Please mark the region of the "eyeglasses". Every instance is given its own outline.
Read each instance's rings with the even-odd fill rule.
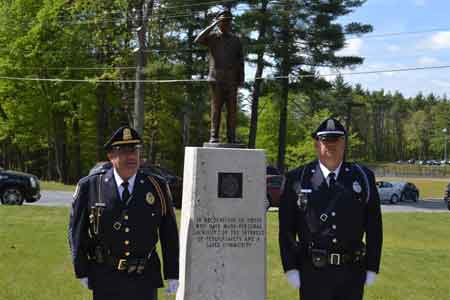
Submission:
[[[135,144],[131,145],[126,145],[114,146],[112,149],[116,151],[118,151],[122,153],[131,153],[138,152],[142,147],[142,146],[138,144]]]

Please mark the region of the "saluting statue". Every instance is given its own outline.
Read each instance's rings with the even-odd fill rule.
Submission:
[[[226,102],[227,110],[227,143],[236,143],[235,135],[237,108],[237,92],[238,86],[242,86],[244,82],[244,57],[241,43],[239,38],[231,33],[232,15],[227,9],[218,14],[212,24],[205,29],[196,37],[195,42],[208,46],[209,50],[209,72],[208,79],[212,96],[211,107],[211,118],[210,143],[219,143],[219,132],[222,106]],[[218,24],[218,31],[213,30]]]

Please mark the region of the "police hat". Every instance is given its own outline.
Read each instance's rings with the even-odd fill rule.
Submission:
[[[219,20],[231,20],[233,17],[230,11],[229,10],[225,10],[221,12],[220,12],[216,15],[216,19]]]
[[[132,128],[128,126],[123,126],[116,130],[111,137],[105,144],[104,147],[106,150],[110,150],[114,147],[116,146],[129,145],[134,145],[141,144],[142,140],[137,131]]]
[[[315,139],[319,139],[321,137],[345,137],[347,136],[347,132],[343,125],[337,120],[333,118],[328,118],[322,122],[316,130],[312,133],[312,137]]]

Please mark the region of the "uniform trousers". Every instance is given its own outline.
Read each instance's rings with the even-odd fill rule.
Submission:
[[[151,286],[152,282],[147,276],[151,269],[146,269],[142,275],[134,274],[129,274],[111,269],[109,266],[101,265],[96,265],[91,269],[91,273],[89,277],[89,284],[93,291],[93,300],[157,300],[157,287]]]
[[[211,130],[210,137],[213,139],[218,139],[221,119],[221,113],[223,105],[226,104],[227,114],[227,136],[228,142],[234,142],[235,138],[236,119],[237,107],[237,84],[226,82],[210,82],[210,89],[212,98],[211,109]]]
[[[365,267],[361,264],[352,264],[337,266],[330,265],[320,268],[314,267],[310,261],[304,260],[300,269],[300,281],[301,279],[300,296],[300,300],[362,300],[366,275]]]
[[[94,289],[93,294],[93,300],[157,300],[157,288],[150,288],[152,289],[147,289],[146,293],[142,293],[142,291],[131,291],[129,290],[121,292],[122,291],[103,291]]]

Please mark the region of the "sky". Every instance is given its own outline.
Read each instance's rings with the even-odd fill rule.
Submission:
[[[340,20],[344,24],[354,21],[373,25],[373,32],[357,38],[348,39],[346,48],[342,50],[337,54],[350,54],[365,57],[364,64],[352,70],[346,69],[342,73],[424,67],[429,67],[450,65],[450,1],[446,0],[368,0],[364,5]],[[413,97],[419,92],[450,96],[450,68],[444,69],[410,71],[406,72],[393,72],[377,74],[351,75],[344,75],[345,80],[353,84],[360,83],[364,89],[374,90],[397,91],[408,97]],[[392,33],[403,33],[398,35],[386,36],[377,36]],[[404,33],[422,31],[422,33],[410,34]]]

